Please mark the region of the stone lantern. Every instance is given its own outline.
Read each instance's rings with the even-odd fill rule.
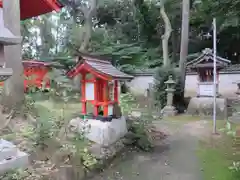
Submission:
[[[0,7],[0,62],[3,67],[1,68],[0,69],[0,80],[1,82],[6,80],[7,79],[11,76],[13,72],[11,68],[4,68],[4,67],[6,60],[4,57],[4,46],[20,44],[22,39],[23,38],[14,36],[12,32],[4,26],[3,11],[2,7],[1,9]]]
[[[170,75],[168,81],[165,82],[165,83],[167,86],[166,93],[167,91],[167,102],[166,106],[162,109],[163,116],[174,116],[176,114],[176,110],[174,106],[173,105],[173,98],[175,90],[174,85],[175,87],[176,82],[173,80],[172,75]]]
[[[28,154],[19,150],[14,144],[10,142],[3,139],[0,139],[0,175],[10,170],[18,168],[26,167],[28,164]],[[13,72],[12,68],[5,68],[5,63],[7,59],[4,58],[4,46],[12,45],[16,45],[21,43],[21,37],[17,37],[12,34],[4,25],[3,16],[3,11],[1,7],[0,9],[0,62],[2,66],[1,68],[0,66],[0,82],[2,82],[8,79],[13,73]]]

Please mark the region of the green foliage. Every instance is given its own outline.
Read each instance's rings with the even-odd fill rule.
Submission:
[[[144,151],[148,151],[152,150],[153,146],[153,138],[151,134],[151,130],[152,116],[147,115],[143,115],[139,118],[135,118],[128,121],[128,129],[130,133],[129,134],[126,138],[130,139],[131,145]]]
[[[129,140],[128,145],[130,145],[140,149],[144,151],[148,151],[152,149],[153,145],[152,138],[150,134],[150,127],[152,120],[153,116],[152,118],[150,111],[148,114],[143,114],[140,118],[134,119],[130,115],[133,109],[133,108],[137,108],[138,106],[134,97],[131,93],[125,93],[127,94],[122,94],[120,97],[120,106],[124,115],[129,116],[130,116],[128,122],[127,120],[128,125],[128,129],[130,132],[127,137],[128,141]]]
[[[26,179],[29,175],[29,173],[21,169],[17,169],[19,170],[13,170],[6,173],[2,175],[0,175],[0,179],[3,180],[26,180]]]
[[[35,145],[40,148],[43,149],[47,147],[48,147],[50,140],[54,137],[56,130],[55,124],[56,120],[55,122],[52,116],[51,118],[51,114],[50,112],[46,112],[42,111],[40,116],[36,119],[37,124],[36,126],[34,139],[35,141]],[[45,111],[50,111],[46,109],[45,109]],[[44,108],[43,106],[42,108]]]
[[[88,140],[85,138],[84,133],[75,133],[75,135],[71,138],[69,140],[66,144],[63,145],[61,149],[64,151],[70,152],[71,156],[72,156],[71,160],[79,165],[83,166],[86,171],[90,171],[89,170],[94,168],[98,163],[97,159],[90,153],[87,147],[90,144]]]
[[[120,105],[122,113],[125,115],[129,115],[134,107],[136,107],[136,104],[134,96],[130,93],[124,93],[126,94],[121,94],[120,97],[119,102],[120,100]]]
[[[164,107],[166,104],[167,98],[166,100],[167,96],[166,90],[167,86],[165,83],[168,79],[171,74],[173,77],[173,79],[176,83],[174,88],[176,89],[174,95],[174,105],[178,105],[179,96],[181,96],[180,84],[179,77],[179,73],[177,70],[177,69],[161,67],[156,71],[156,73],[154,77],[155,78],[154,85],[154,92],[156,101],[158,102],[161,107]]]

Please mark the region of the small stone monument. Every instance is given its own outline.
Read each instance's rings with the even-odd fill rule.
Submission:
[[[172,116],[176,115],[176,111],[177,112],[174,106],[173,105],[173,98],[175,90],[174,86],[175,86],[176,83],[175,82],[172,78],[172,75],[170,75],[168,81],[165,82],[165,83],[167,86],[166,93],[167,91],[167,102],[166,106],[162,109],[162,112],[163,116]]]

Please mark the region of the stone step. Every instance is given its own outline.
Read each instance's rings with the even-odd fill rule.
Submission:
[[[10,157],[16,156],[17,152],[17,147],[12,143],[3,139],[0,139],[0,161],[4,161],[2,160],[7,159]]]
[[[13,170],[14,169],[27,167],[28,163],[28,154],[24,152],[22,152],[18,150],[16,154],[16,156],[10,157],[7,159],[3,159],[5,160],[0,161],[0,174],[2,174],[10,170]]]

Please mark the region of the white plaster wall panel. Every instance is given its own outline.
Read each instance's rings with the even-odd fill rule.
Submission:
[[[237,94],[235,94],[237,90],[237,84],[235,82],[240,80],[240,74],[220,74],[219,79],[220,83],[219,81],[219,90],[220,94],[224,95],[225,96],[234,96]]]
[[[240,81],[240,73],[238,74],[232,74],[220,73],[219,76],[219,93],[222,95],[227,97],[232,96],[236,96],[237,86],[235,83],[236,81]],[[152,76],[137,76],[131,81],[126,84],[130,87],[130,91],[137,95],[143,95],[145,94],[148,87],[149,87],[149,83],[154,83],[154,77]],[[192,97],[197,96],[198,88],[198,76],[195,74],[188,74],[187,76],[186,74],[185,91],[185,97],[189,97],[188,96]]]
[[[86,93],[85,91],[86,95],[86,100],[94,100],[94,83],[86,83]]]
[[[232,96],[236,96],[237,86],[235,83],[236,81],[240,81],[240,74],[230,74],[220,73],[219,76],[219,93],[224,96],[227,97]],[[197,94],[197,88],[198,84],[197,75],[188,75],[186,76],[185,89],[185,96],[196,96]]]
[[[198,76],[196,75],[188,75],[186,76],[185,87],[185,97],[189,97],[187,96],[193,97],[191,96],[196,96],[198,92],[197,90],[198,86]]]
[[[137,95],[143,95],[147,92],[146,91],[149,87],[149,83],[154,83],[154,77],[152,76],[136,76],[132,81],[128,82],[127,83],[128,87],[129,87],[131,92]]]
[[[113,105],[108,105],[108,113],[109,117],[111,115],[113,115]]]

